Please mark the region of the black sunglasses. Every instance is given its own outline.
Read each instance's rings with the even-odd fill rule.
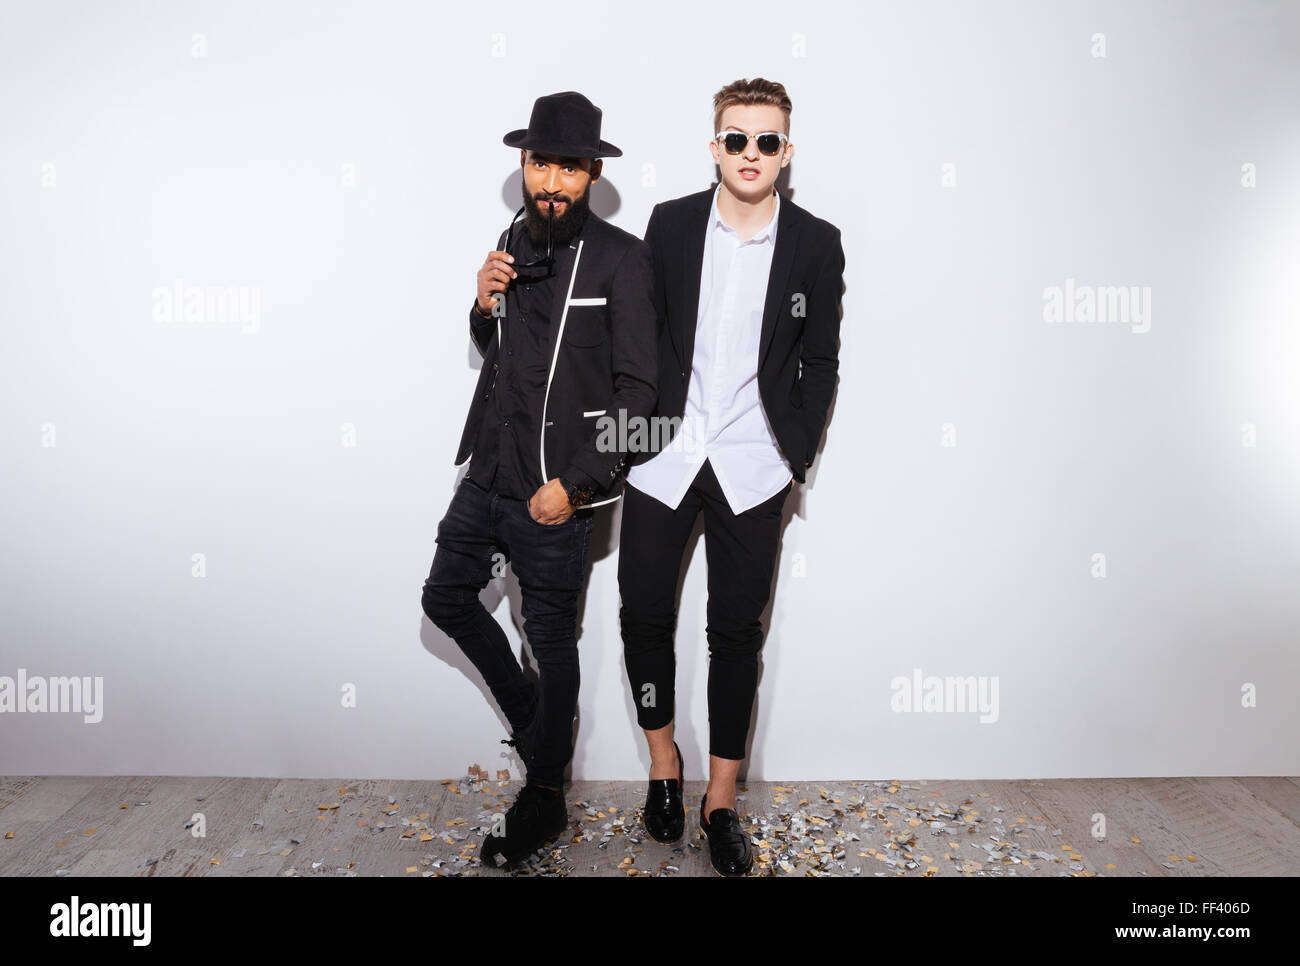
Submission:
[[[545,269],[544,273],[538,277],[543,278],[550,274],[555,265],[553,233],[554,211],[553,207],[548,206],[549,211],[547,219],[547,241],[545,255],[527,262],[515,262],[511,265],[518,274],[521,270],[538,269]],[[512,254],[511,247],[515,225],[519,223],[520,217],[526,211],[527,203],[516,212],[507,232],[505,252]]]
[[[774,156],[779,153],[783,145],[788,139],[786,135],[778,132],[762,132],[756,135],[751,135],[737,131],[726,131],[715,134],[715,139],[719,139],[728,154],[736,155],[744,151],[750,139],[755,138],[760,152],[767,156]]]

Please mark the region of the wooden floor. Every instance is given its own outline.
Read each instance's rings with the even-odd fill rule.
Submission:
[[[756,846],[756,875],[1059,876],[1263,876],[1300,874],[1300,781],[1294,778],[1168,778],[1164,779],[756,783],[747,786],[738,805]],[[504,812],[520,785],[479,774],[445,782],[310,780],[165,777],[0,777],[0,874],[7,876],[505,875],[481,865],[476,856],[495,813]],[[646,837],[641,822],[645,782],[581,782],[566,788],[570,828],[551,848],[509,872],[516,875],[712,875],[705,844],[697,829],[702,782],[687,782],[688,834],[676,845],[662,845]]]

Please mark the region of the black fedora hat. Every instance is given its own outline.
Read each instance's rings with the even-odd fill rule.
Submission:
[[[600,132],[602,112],[583,95],[574,90],[538,97],[534,102],[528,128],[511,131],[502,138],[507,146],[530,149],[561,157],[587,158],[620,157],[623,153],[616,146],[600,139]]]

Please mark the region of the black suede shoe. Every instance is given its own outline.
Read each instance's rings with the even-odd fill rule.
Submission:
[[[738,814],[735,810],[723,808],[716,809],[706,817],[706,795],[701,801],[700,812],[700,824],[708,839],[711,862],[714,869],[719,875],[730,877],[741,877],[748,874],[753,865],[753,854],[748,834],[741,827]]]
[[[482,864],[491,867],[498,867],[521,860],[556,839],[567,827],[567,808],[562,792],[545,789],[530,783],[522,788],[504,818],[491,828],[485,839],[480,856]]]
[[[651,837],[660,843],[670,843],[679,840],[683,834],[685,823],[685,811],[683,803],[684,765],[680,751],[674,740],[674,747],[679,763],[679,777],[675,779],[657,779],[649,781],[643,817],[646,830]]]

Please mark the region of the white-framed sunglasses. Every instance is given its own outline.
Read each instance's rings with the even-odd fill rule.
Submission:
[[[747,146],[751,138],[756,140],[759,151],[765,156],[775,156],[781,151],[788,138],[785,134],[769,131],[752,135],[737,131],[723,131],[716,134],[714,139],[720,141],[727,153],[731,155],[740,154]]]

